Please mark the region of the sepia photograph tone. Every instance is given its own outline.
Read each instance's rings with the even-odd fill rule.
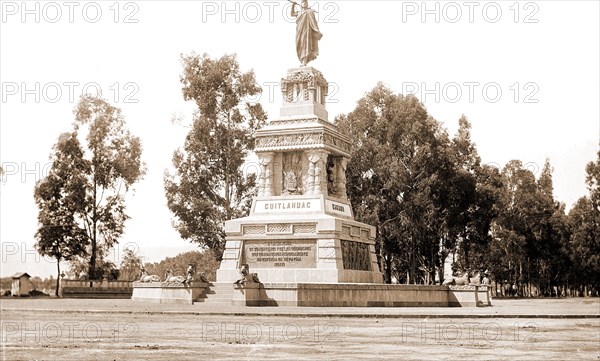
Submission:
[[[522,1],[196,0],[0,1],[0,360],[600,360],[600,3],[596,1]]]

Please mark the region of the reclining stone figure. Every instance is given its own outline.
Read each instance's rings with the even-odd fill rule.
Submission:
[[[145,283],[156,282],[160,282],[160,277],[156,275],[148,275],[146,270],[142,265],[141,270],[141,276],[139,282]]]

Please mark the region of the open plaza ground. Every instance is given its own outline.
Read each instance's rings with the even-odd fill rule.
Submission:
[[[238,307],[211,304],[173,305],[138,303],[128,300],[105,300],[38,298],[21,299],[3,298],[1,302],[1,328],[2,360],[280,360],[346,360],[350,359],[463,360],[600,360],[600,300],[596,298],[493,300],[493,307],[471,308],[330,308]]]

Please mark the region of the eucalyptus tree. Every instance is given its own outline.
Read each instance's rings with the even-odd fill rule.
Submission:
[[[59,138],[54,150],[52,165],[46,177],[37,182],[34,191],[34,197],[39,210],[38,217],[39,227],[35,235],[36,241],[35,247],[41,255],[48,256],[57,260],[56,297],[59,292],[59,283],[61,271],[60,266],[60,261],[69,261],[77,257],[86,255],[89,239],[85,231],[78,222],[80,215],[84,210],[86,194],[85,190],[86,180],[85,176],[89,170],[88,164],[83,160],[83,151],[75,133],[64,133]]]
[[[405,278],[408,283],[417,283],[424,273],[434,274],[436,256],[439,245],[440,209],[443,205],[439,201],[444,180],[439,170],[448,167],[447,150],[449,139],[438,122],[430,116],[416,97],[397,95],[381,83],[359,100],[355,110],[336,119],[340,129],[348,133],[353,142],[352,159],[347,167],[348,193],[358,220],[377,226],[377,246],[380,262],[389,283],[394,272],[397,278]]]
[[[38,232],[41,238],[57,236],[56,232],[63,232],[60,227],[51,232],[49,226],[53,224],[75,228],[71,230],[77,234],[77,241],[88,248],[85,253],[88,277],[93,280],[102,277],[106,267],[110,266],[110,262],[105,262],[103,258],[123,234],[125,222],[129,217],[125,212],[125,194],[135,182],[142,178],[146,168],[140,158],[142,150],[140,139],[129,132],[120,109],[114,107],[102,98],[86,95],[81,98],[74,111],[75,115],[74,131],[61,135],[55,149],[53,165],[50,174],[37,185],[35,194],[40,212],[39,218],[42,226]],[[56,206],[47,203],[47,199],[55,199]],[[57,215],[47,210],[63,214],[57,219],[51,219]],[[79,138],[85,139],[85,147],[80,143]],[[78,254],[71,259],[75,263],[77,257],[82,256]]]
[[[190,54],[182,57],[183,72],[180,78],[184,100],[195,102],[197,109],[193,116],[193,123],[182,148],[175,151],[173,157],[174,173],[165,172],[164,181],[168,207],[174,215],[173,225],[183,238],[214,251],[219,259],[224,248],[224,221],[247,215],[255,190],[255,177],[243,175],[242,169],[245,159],[254,148],[254,134],[264,123],[266,116],[260,104],[250,101],[262,91],[255,78],[253,71],[242,73],[235,55],[226,55],[217,60],[205,55]]]
[[[89,239],[90,244],[88,276],[92,279],[96,279],[102,276],[97,270],[97,264],[103,264],[102,259],[123,234],[126,220],[130,218],[125,212],[125,195],[135,183],[141,179],[145,173],[145,165],[141,159],[142,149],[141,141],[128,130],[125,119],[120,109],[113,106],[102,98],[90,96],[83,96],[75,109],[75,131],[81,133],[85,138],[87,147],[85,156],[88,167],[86,187],[85,208],[81,214],[81,219]]]
[[[599,292],[598,283],[600,279],[600,152],[598,152],[598,157],[595,162],[588,163],[586,167],[586,182],[589,194],[579,199],[569,213],[569,221],[572,232],[571,242],[570,240],[571,257],[574,267],[574,280],[586,296],[590,291],[597,296]]]

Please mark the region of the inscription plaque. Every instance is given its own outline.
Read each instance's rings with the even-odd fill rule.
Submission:
[[[352,213],[351,208],[349,204],[347,204],[336,202],[330,200],[326,200],[325,203],[327,212],[345,216],[348,217],[352,217]]]
[[[301,198],[299,199],[291,199],[269,200],[262,200],[256,201],[254,213],[294,213],[312,211],[321,211],[321,204],[319,199],[312,199],[314,198],[306,199]]]
[[[249,264],[250,269],[257,268],[316,268],[316,241],[295,241],[277,242],[255,241],[246,241],[243,248],[245,263]]]

